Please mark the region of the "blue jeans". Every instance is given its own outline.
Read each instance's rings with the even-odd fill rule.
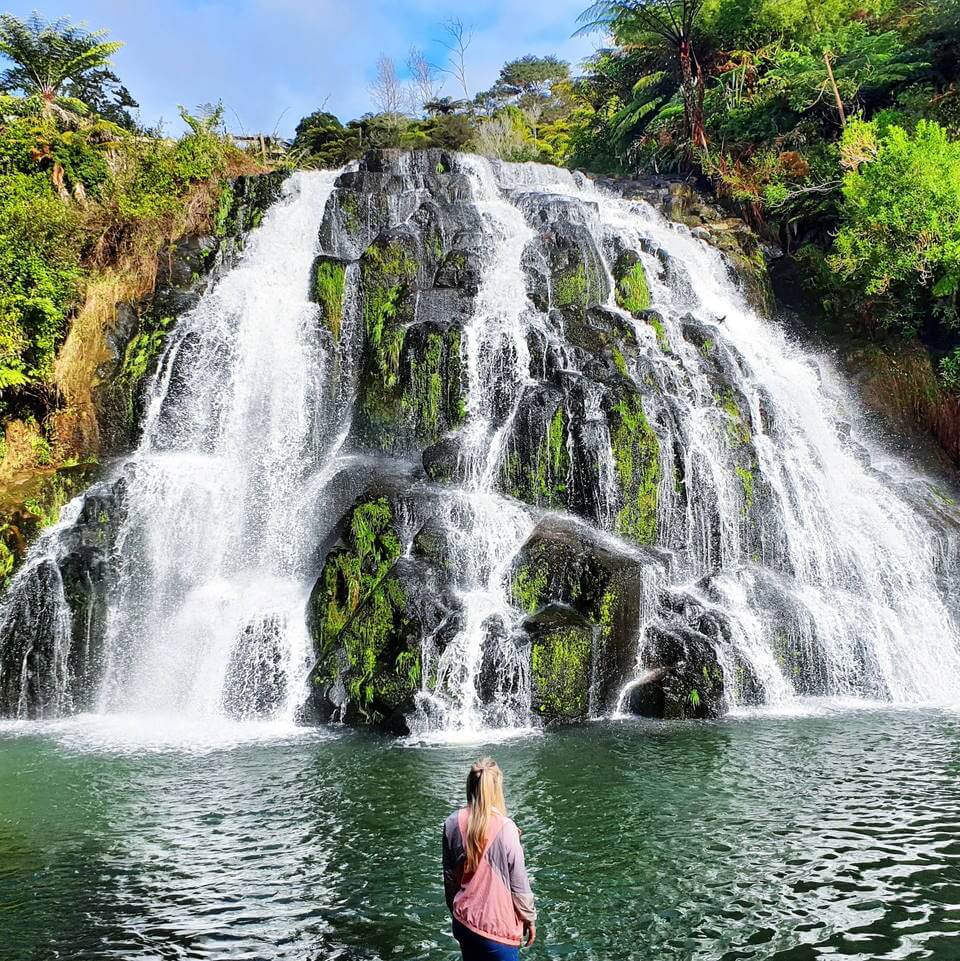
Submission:
[[[460,944],[463,961],[519,961],[519,947],[504,944],[484,937],[473,932],[464,926],[457,920],[453,918],[453,934]]]

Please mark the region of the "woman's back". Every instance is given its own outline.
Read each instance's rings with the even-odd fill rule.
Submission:
[[[468,779],[468,805],[451,814],[445,821],[443,829],[443,871],[446,900],[454,920],[454,932],[460,942],[464,957],[485,956],[468,949],[468,942],[488,940],[515,950],[522,942],[525,930],[532,941],[536,916],[533,897],[526,871],[519,830],[511,819],[505,815],[500,770],[490,758],[475,764]]]

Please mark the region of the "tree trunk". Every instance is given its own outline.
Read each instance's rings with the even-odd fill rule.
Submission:
[[[693,58],[689,40],[685,39],[679,43],[679,55],[682,79],[682,91],[685,119],[692,146],[697,150],[704,150],[707,146],[703,109],[704,89],[702,71],[698,62],[696,66],[696,76],[693,71]]]
[[[832,69],[829,52],[824,49],[823,57],[831,87],[834,95],[836,107],[838,112],[841,128],[845,127],[846,120],[844,107]]]

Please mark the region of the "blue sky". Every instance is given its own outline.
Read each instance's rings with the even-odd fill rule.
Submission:
[[[115,69],[141,107],[141,119],[150,125],[163,118],[167,132],[179,131],[178,103],[190,107],[220,99],[225,103],[227,124],[233,131],[291,133],[299,118],[327,102],[326,108],[345,120],[371,110],[368,85],[381,50],[402,65],[412,45],[423,48],[434,63],[443,60],[440,23],[454,16],[473,27],[473,40],[466,59],[471,93],[490,86],[504,61],[529,53],[555,53],[575,65],[597,45],[599,37],[572,37],[578,16],[590,0],[476,0],[472,4],[435,0],[223,0],[73,0],[18,2],[0,0],[0,9],[23,17],[34,10],[49,18],[65,15],[92,28],[107,27],[111,37],[127,44],[115,57]],[[448,79],[444,92],[455,96],[454,82]]]

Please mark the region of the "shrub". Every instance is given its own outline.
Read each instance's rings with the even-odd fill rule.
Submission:
[[[931,305],[948,326],[956,326],[956,297],[960,281],[960,142],[950,140],[942,127],[935,123],[921,119],[912,135],[899,126],[890,126],[877,141],[874,159],[865,159],[844,176],[841,228],[836,238],[832,266],[867,297],[884,300],[890,309],[890,322],[913,331],[924,308]],[[858,126],[853,129],[860,143],[864,142],[864,131]]]
[[[80,267],[81,235],[77,212],[57,196],[49,177],[39,174],[12,173],[0,176],[0,389],[19,386],[35,380],[46,380],[51,372],[56,348],[64,332],[67,316],[78,297],[82,275]]]

